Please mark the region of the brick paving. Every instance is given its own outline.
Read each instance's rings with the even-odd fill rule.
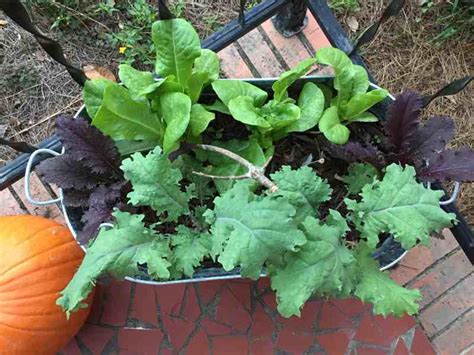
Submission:
[[[449,231],[445,231],[442,239],[433,239],[429,247],[421,246],[415,247],[391,274],[394,279],[403,284],[420,288],[423,295],[421,312],[418,317],[386,318],[372,315],[370,307],[354,299],[336,300],[313,299],[305,305],[301,318],[284,319],[277,313],[275,298],[269,287],[268,278],[255,282],[244,280],[216,281],[185,285],[151,286],[113,281],[106,285],[99,285],[89,319],[77,336],[61,351],[63,355],[96,354],[226,354],[350,354],[354,355],[383,354],[474,354],[474,333],[473,268]],[[268,21],[219,53],[226,76],[239,78],[276,76],[283,70],[312,54],[319,48],[330,45],[314,18],[309,14],[308,27],[296,37],[286,39],[279,35]],[[34,207],[25,202],[22,180],[0,192],[0,215],[31,213],[62,220],[58,206]],[[32,192],[38,199],[49,199],[55,191],[34,176]]]

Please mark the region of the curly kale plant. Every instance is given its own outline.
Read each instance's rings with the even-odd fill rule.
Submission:
[[[84,98],[93,128],[83,121],[71,121],[79,128],[62,135],[67,154],[42,165],[44,174],[65,189],[89,192],[90,207],[84,216],[91,218],[105,208],[114,226],[101,232],[89,242],[86,256],[74,277],[56,302],[68,313],[78,310],[100,277],[146,277],[161,281],[191,277],[196,269],[211,264],[229,271],[239,268],[242,276],[256,280],[263,274],[268,275],[277,298],[279,312],[286,317],[299,314],[305,302],[313,295],[344,297],[353,295],[373,304],[375,314],[400,316],[417,312],[420,292],[397,285],[371,256],[383,238],[389,233],[407,249],[429,241],[429,235],[453,224],[455,215],[444,212],[438,205],[443,192],[430,189],[419,182],[413,167],[402,161],[392,163],[374,147],[347,143],[353,154],[367,157],[362,163],[341,169],[348,174],[335,179],[337,167],[318,170],[293,164],[292,153],[285,161],[276,142],[295,132],[300,133],[286,138],[288,143],[317,127],[328,140],[339,145],[348,142],[350,122],[376,122],[376,117],[367,110],[387,96],[386,90],[370,90],[366,71],[337,49],[327,48],[319,50],[316,57],[305,60],[274,82],[272,97],[264,90],[240,80],[218,80],[219,64],[215,53],[201,48],[194,28],[183,20],[163,20],[153,24],[153,38],[157,52],[156,73],[138,71],[129,66],[120,66],[121,85],[103,79],[86,82]],[[389,121],[387,129],[397,157],[412,151],[432,150],[427,143],[404,145],[405,136],[423,136],[423,132],[409,133],[413,124]],[[292,84],[318,63],[332,66],[335,72],[334,91],[312,82],[305,83],[294,100]],[[218,125],[220,120],[233,129],[232,123],[245,130],[244,134],[223,137]],[[210,84],[219,98],[214,104],[200,98],[203,88]],[[60,121],[58,129],[64,130],[66,123]],[[407,113],[394,106],[392,112]],[[224,115],[217,120],[214,111]]]

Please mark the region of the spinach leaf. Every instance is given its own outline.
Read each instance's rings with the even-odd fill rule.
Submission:
[[[319,122],[319,129],[329,141],[340,145],[345,144],[348,140],[350,132],[347,127],[341,124],[337,110],[337,107],[332,106],[325,110]]]
[[[338,103],[350,100],[352,92],[354,73],[354,67],[349,57],[342,51],[336,48],[328,47],[319,49],[316,54],[316,57],[319,63],[332,66],[335,72],[334,87],[338,92],[337,99]]]
[[[228,115],[232,115],[231,114],[228,108],[222,101],[218,100],[216,100],[213,104],[209,105],[203,105],[207,110],[212,111],[223,113]]]
[[[182,87],[186,87],[188,79],[191,76],[194,60],[201,55],[201,50],[199,37],[191,24],[182,19],[173,19],[169,20],[161,20],[154,23],[152,27],[152,37],[156,51],[156,63],[155,70],[163,77],[170,75],[174,75],[177,81]]]
[[[208,73],[208,81],[218,80],[220,69],[219,59],[216,53],[208,49],[201,49],[201,55],[195,59],[193,68],[192,73]]]
[[[299,63],[296,67],[290,70],[283,73],[280,77],[272,86],[274,93],[274,100],[279,101],[284,100],[287,96],[287,89],[299,78],[308,72],[311,67],[317,62],[317,58],[307,58]]]
[[[287,133],[292,132],[303,132],[308,130],[317,125],[324,110],[324,103],[325,99],[322,91],[316,84],[309,82],[304,85],[302,90],[298,99],[298,107],[300,108],[301,112],[300,118],[286,127],[284,131]]]
[[[139,96],[146,88],[155,83],[152,72],[146,72],[137,70],[127,64],[121,64],[119,67],[119,76],[120,80],[129,90],[134,96]]]
[[[263,106],[267,99],[268,95],[265,91],[249,83],[239,80],[217,80],[212,83],[212,87],[218,96],[221,101],[228,107],[231,100],[240,96],[247,96],[252,98],[254,106],[259,107]]]
[[[115,140],[135,140],[150,139],[158,142],[163,136],[163,128],[158,116],[151,111],[149,106],[145,103],[135,101],[132,99],[128,90],[115,83],[107,86],[104,91],[102,105],[93,119],[92,124],[98,128],[104,133],[110,136]]]
[[[290,102],[280,102],[272,100],[265,105],[261,108],[261,113],[266,121],[270,124],[273,130],[277,130],[287,126],[293,123],[299,119],[301,112],[299,107],[294,104]]]
[[[197,102],[201,94],[202,89],[208,84],[213,81],[218,79],[220,68],[219,63],[219,59],[217,54],[207,49],[202,49],[200,57],[196,58],[192,72],[192,73],[187,83],[187,93],[190,97],[193,103]]]
[[[249,96],[239,96],[234,98],[229,101],[229,109],[232,115],[236,120],[241,122],[252,126],[256,126],[264,128],[270,128],[271,126],[260,112],[260,108],[254,106],[254,99]]]
[[[83,100],[85,104],[87,112],[90,118],[93,119],[102,104],[104,92],[107,86],[116,84],[112,81],[107,79],[96,79],[94,80],[87,80],[84,86],[83,91]]]
[[[211,121],[215,119],[215,114],[207,110],[203,105],[199,104],[194,104],[191,108],[189,127],[190,127],[190,132],[191,136],[195,137],[199,137],[200,134],[205,131]]]
[[[357,94],[364,93],[366,93],[369,87],[369,83],[368,74],[364,67],[363,67],[359,65],[353,65],[354,74],[353,79],[352,90],[351,95],[353,96]]]
[[[172,93],[166,93],[160,96],[160,100],[163,116],[166,126],[163,142],[163,149],[165,153],[169,153],[177,148],[179,140],[184,134],[188,126],[190,120],[191,108],[192,103],[189,97],[182,93],[174,92]]]
[[[354,118],[360,115],[366,111],[371,107],[377,103],[383,100],[388,94],[387,90],[382,89],[378,89],[366,93],[358,94],[352,97],[344,108],[344,112],[343,119],[350,121]]]

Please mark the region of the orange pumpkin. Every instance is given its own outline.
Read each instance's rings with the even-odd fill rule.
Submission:
[[[83,259],[84,254],[66,227],[54,221],[35,216],[21,215],[0,217],[0,354],[16,355],[43,354],[53,354],[62,349],[78,331],[85,321],[90,311],[90,307],[71,314],[69,321],[66,315],[56,303],[59,293],[69,282]],[[93,297],[92,293],[88,300],[88,305]]]

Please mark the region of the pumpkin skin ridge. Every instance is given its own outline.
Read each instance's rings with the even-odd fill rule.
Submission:
[[[67,264],[83,260],[81,259],[83,258],[76,258],[78,259],[69,260],[65,262],[59,264],[51,265],[30,273],[29,274],[28,276],[31,276],[32,274],[40,272],[46,270],[53,269],[60,266],[63,267]],[[0,282],[0,290],[1,290],[3,286],[7,285],[11,282],[14,281],[19,280],[24,276],[20,276],[18,277],[9,279],[9,280],[2,282]],[[8,290],[10,291],[5,291],[4,293],[10,292],[13,290]],[[5,274],[0,275],[1,276],[5,276],[6,272]],[[13,269],[9,269],[7,272],[11,270]]]
[[[4,323],[0,322],[0,327],[3,327],[12,329],[20,331],[29,332],[42,332],[46,333],[55,332],[61,332],[61,328],[49,329],[32,329],[15,327]]]
[[[42,229],[34,231],[33,233],[24,239],[23,239],[17,244],[13,246],[16,247],[22,244],[22,243],[32,239],[35,235],[44,231],[44,230],[48,230],[53,227],[68,228],[56,222],[52,221],[49,222],[53,222],[55,223],[50,223],[50,225],[46,226]],[[43,218],[35,216],[29,215],[23,215],[19,216],[2,216],[5,218],[11,219],[15,218],[24,219],[30,219],[28,218],[18,218],[21,217],[34,217],[34,219],[43,219]],[[2,227],[2,225],[0,222],[0,227]],[[44,220],[40,222],[44,223]]]
[[[36,216],[20,215],[22,216],[0,216],[0,262],[0,298],[8,296],[9,300],[0,300],[0,354],[15,355],[53,355],[60,351],[77,332],[84,323],[91,309],[93,293],[84,302],[90,307],[77,311],[67,320],[66,315],[55,302],[61,291],[69,282],[80,265],[84,255],[68,228],[55,221]],[[10,289],[7,294],[4,289]],[[6,254],[1,255],[4,249]]]
[[[21,297],[14,294],[16,292],[20,292],[24,289],[18,288],[16,284],[14,290],[9,290],[7,295],[0,299],[0,301],[20,300],[29,298],[30,297],[35,297],[41,295],[49,295],[55,292],[60,293],[67,286],[63,283],[67,282],[67,278],[63,277],[64,278],[55,280],[54,283],[47,280],[45,282],[35,283],[33,287],[29,291],[24,293]],[[45,294],[43,287],[49,288]]]
[[[49,249],[43,251],[37,254],[33,255],[32,255],[30,259],[23,260],[17,264],[16,264],[9,269],[0,274],[0,277],[4,276],[4,275],[10,271],[26,262],[28,262],[32,259],[36,258],[36,257],[51,251],[63,246],[72,243],[68,241],[68,242],[57,245]]]

